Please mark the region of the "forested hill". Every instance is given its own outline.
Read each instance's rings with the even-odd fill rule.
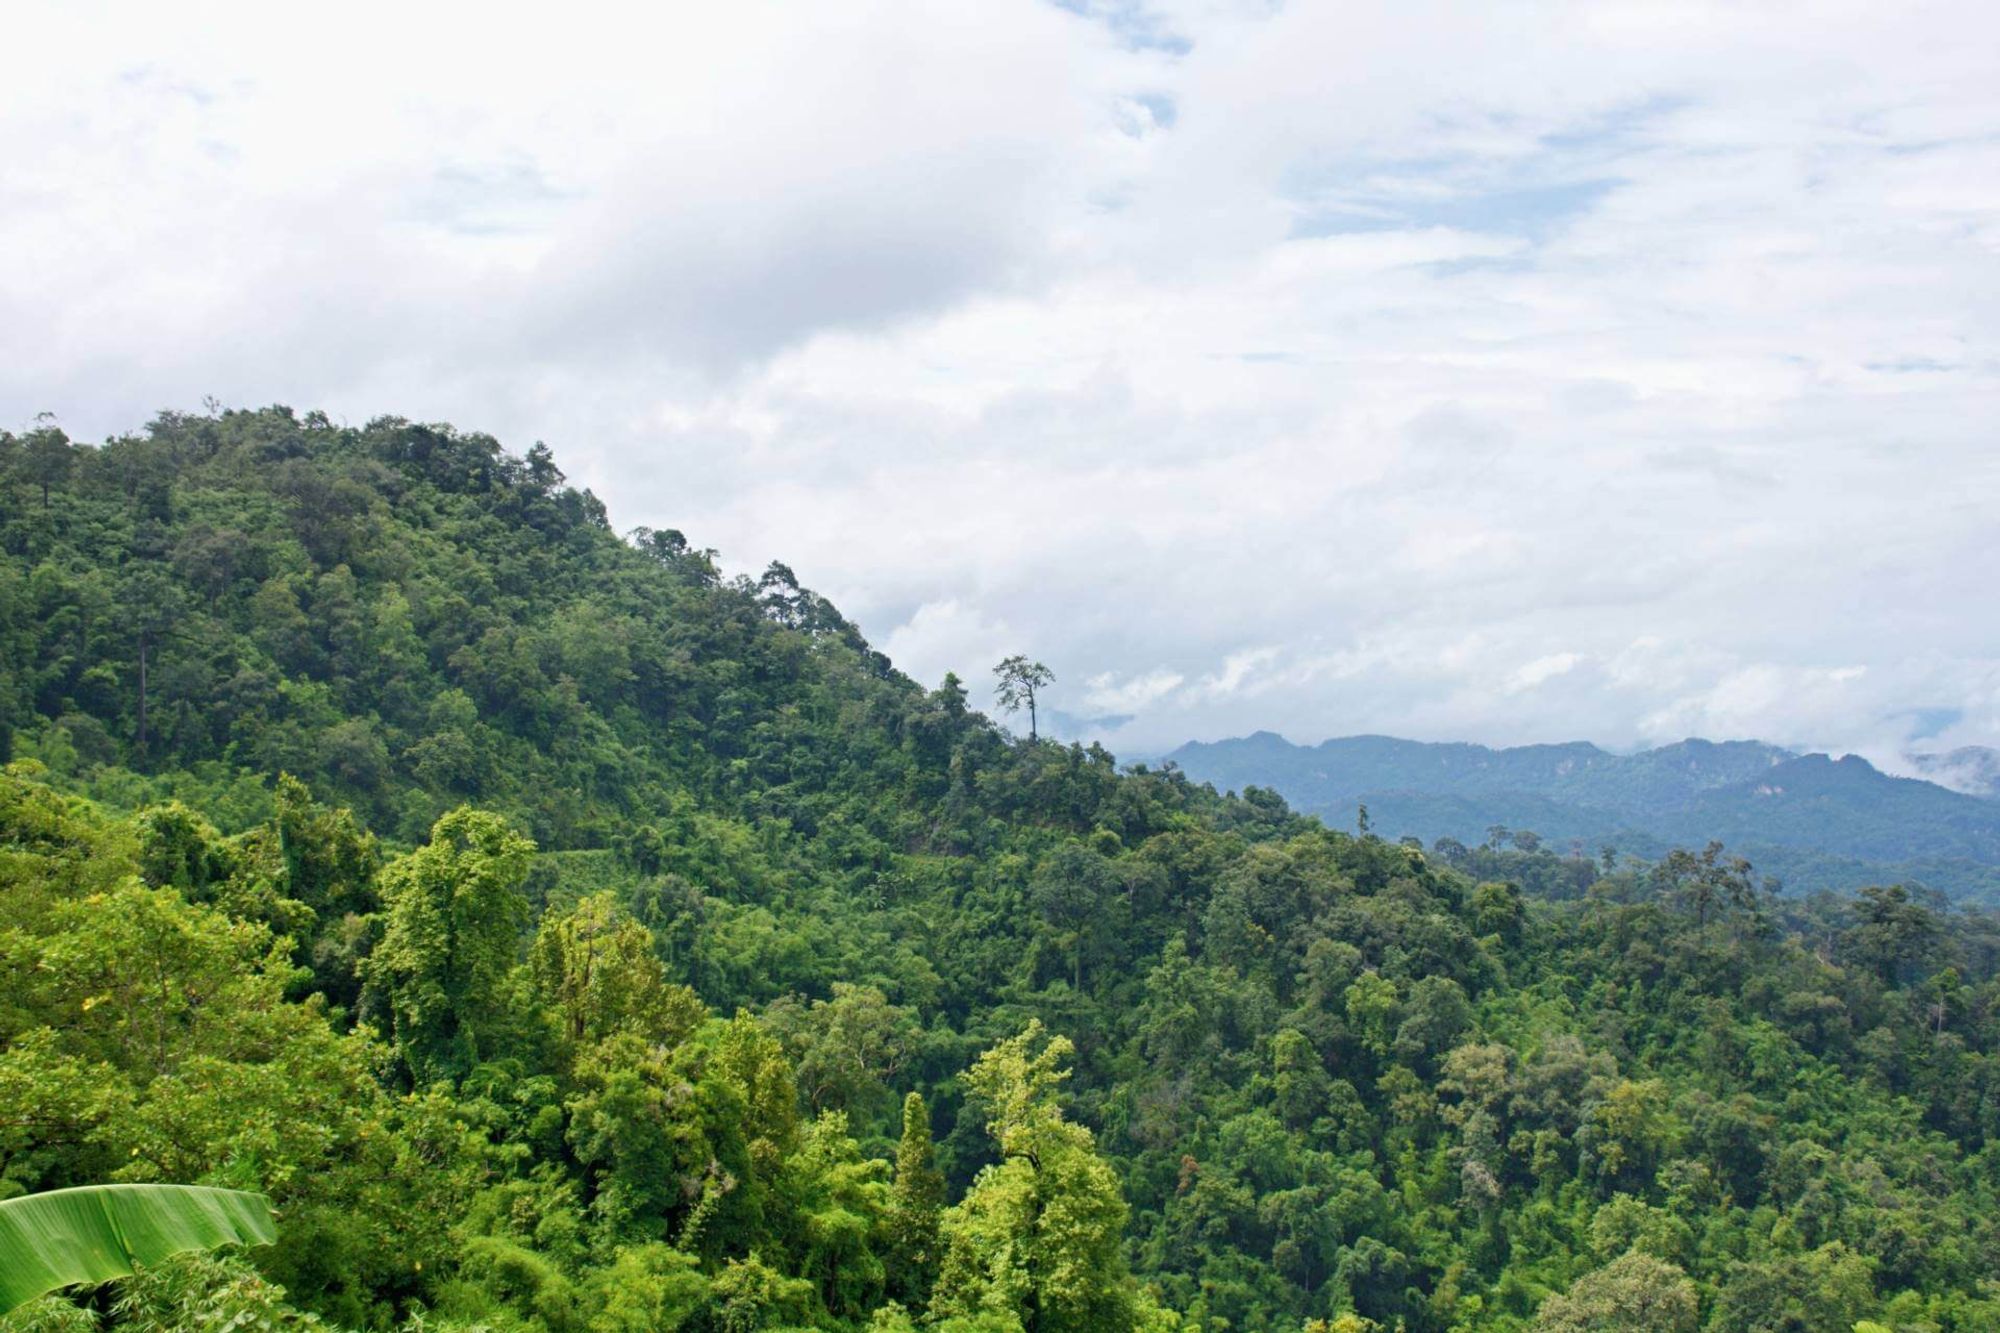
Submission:
[[[50,1298],[8,1318],[12,1329],[236,1327],[1012,1333],[1526,1330],[1981,1330],[2000,1326],[2000,931],[1993,918],[1902,889],[1779,901],[1725,853],[1666,855],[1650,870],[1561,860],[1562,887],[1528,852],[1446,854],[1324,827],[1262,788],[1222,797],[1177,771],[1121,770],[1105,751],[1018,739],[976,712],[959,682],[912,683],[781,566],[741,581],[676,532],[618,534],[540,446],[516,458],[485,437],[387,419],[356,430],[279,410],[161,418],[139,436],[84,448],[48,427],[0,442],[0,1078],[0,1197],[107,1180],[195,1181],[267,1191],[278,1206],[276,1246],[176,1261],[114,1287]]]
[[[1302,747],[1268,731],[1238,739],[1185,745],[1166,757],[1194,778],[1227,789],[1262,785],[1333,824],[1348,827],[1363,804],[1381,832],[1478,844],[1497,826],[1557,845],[1575,843],[1593,857],[1606,845],[1651,859],[1676,846],[1722,839],[1794,890],[1849,889],[1884,882],[1918,883],[1970,900],[2000,902],[2000,801],[1880,772],[1860,757],[1801,754],[1761,743],[1690,740],[1632,754],[1614,754],[1586,743],[1501,748],[1354,735]],[[1976,791],[1987,751],[1969,749],[1914,759]]]
[[[4,617],[6,684],[0,719],[21,752],[127,802],[171,790],[236,824],[268,810],[260,775],[287,770],[359,812],[386,837],[418,839],[441,812],[471,796],[516,820],[546,847],[599,847],[692,801],[741,806],[812,833],[846,799],[866,826],[882,807],[846,794],[890,782],[923,785],[890,736],[937,707],[777,565],[756,585],[722,581],[709,557],[672,532],[615,537],[596,498],[567,487],[545,448],[510,458],[491,439],[391,421],[357,432],[277,411],[158,420],[146,437],[69,450],[43,433],[12,444]],[[964,710],[935,718],[945,754]]]

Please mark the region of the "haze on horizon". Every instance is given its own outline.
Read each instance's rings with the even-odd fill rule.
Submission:
[[[539,438],[629,526],[677,526],[739,570],[782,559],[923,681],[957,669],[983,705],[996,659],[1027,651],[1059,672],[1051,703],[1124,752],[1270,729],[1302,742],[1358,732],[1494,743],[1752,738],[1889,760],[1910,745],[2000,744],[2000,451],[2000,13],[1988,5],[1071,3],[626,8],[349,5],[310,28],[278,6],[22,5],[0,113],[0,427],[20,430],[44,410],[86,440],[204,400],[453,421],[522,449]]]

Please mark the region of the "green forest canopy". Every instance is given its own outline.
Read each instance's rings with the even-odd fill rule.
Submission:
[[[30,1306],[14,1327],[170,1327],[240,1317],[302,1327],[554,1330],[1483,1330],[1967,1330],[2000,1328],[2000,931],[1992,917],[1889,885],[1846,898],[1780,899],[1715,849],[1640,868],[1488,849],[1459,856],[1327,829],[1263,790],[1230,797],[1102,751],[1010,737],[975,710],[958,681],[920,688],[782,566],[734,580],[676,531],[617,534],[539,445],[518,459],[485,437],[387,419],[356,430],[273,410],[159,418],[143,434],[84,448],[45,427],[0,445],[0,1011],[0,1196],[112,1181],[192,1182],[267,1193],[280,1219],[276,1245],[163,1265],[126,1284]]]

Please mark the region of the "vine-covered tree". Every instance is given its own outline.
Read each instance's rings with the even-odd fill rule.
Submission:
[[[433,827],[430,844],[390,863],[382,872],[382,894],[388,908],[384,933],[367,966],[368,981],[382,993],[395,1043],[412,1078],[420,1088],[438,1079],[461,1077],[504,1039],[508,996],[503,988],[519,953],[519,935],[531,912],[523,890],[534,845],[495,816],[464,807],[445,816]]]

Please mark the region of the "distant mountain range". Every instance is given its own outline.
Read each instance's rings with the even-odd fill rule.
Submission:
[[[1960,792],[1981,797],[2000,799],[2000,750],[1985,747],[1967,746],[1944,752],[1916,753],[1905,756],[1928,780]]]
[[[1623,756],[1584,742],[1495,749],[1479,745],[1425,743],[1380,736],[1345,737],[1300,747],[1269,731],[1242,738],[1185,745],[1166,756],[1194,778],[1227,790],[1262,785],[1336,826],[1350,827],[1365,804],[1375,831],[1391,836],[1483,842],[1495,826],[1535,832],[1547,843],[1596,855],[1606,845],[1644,857],[1718,838],[1796,891],[1911,880],[1959,897],[2000,901],[2000,752],[1976,747],[1910,758],[1932,781],[1890,776],[1855,755],[1837,759],[1761,743],[1691,740]]]

